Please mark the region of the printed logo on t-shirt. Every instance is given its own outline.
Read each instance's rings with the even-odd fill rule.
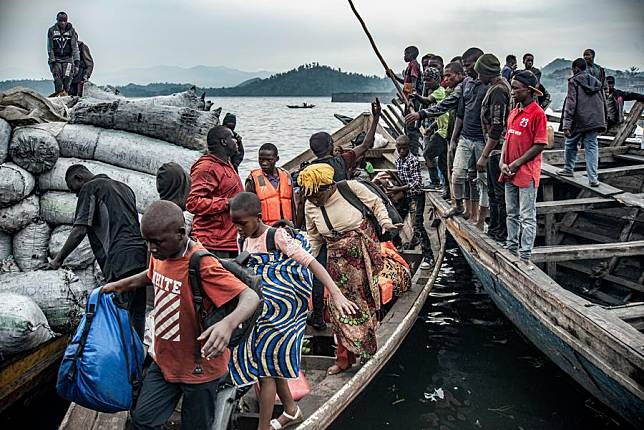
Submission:
[[[155,303],[154,307],[155,323],[155,336],[159,339],[176,342],[180,341],[180,313],[181,297],[180,293],[182,282],[167,277],[155,271],[152,277],[152,282],[155,288]]]
[[[527,117],[523,117],[520,122],[520,126],[526,128],[529,122],[529,119]]]

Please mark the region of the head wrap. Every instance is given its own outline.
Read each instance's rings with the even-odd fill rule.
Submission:
[[[236,125],[236,115],[231,113],[226,113],[222,122],[222,125],[231,124]]]
[[[500,63],[497,57],[492,54],[483,54],[476,62],[474,68],[478,75],[484,77],[493,77],[497,76],[501,74],[501,70]]]
[[[539,89],[539,83],[537,78],[535,74],[528,70],[522,70],[514,73],[513,79],[518,81],[522,83],[532,90],[536,96],[543,96],[543,93]]]
[[[319,187],[333,184],[334,170],[329,164],[323,163],[316,163],[308,166],[299,173],[297,180],[298,184],[302,189],[304,195],[308,196],[319,191]]]
[[[157,173],[156,179],[157,189],[160,199],[171,201],[179,206],[182,210],[186,210],[185,203],[191,187],[191,182],[190,178],[183,168],[178,163],[170,162],[160,166]]]
[[[319,132],[312,135],[310,139],[310,148],[317,157],[321,157],[327,155],[330,151],[333,146],[333,140],[332,136],[328,133],[324,132]]]
[[[424,72],[424,76],[429,79],[431,79],[437,84],[439,84],[441,79],[441,73],[439,69],[434,67],[427,67]]]

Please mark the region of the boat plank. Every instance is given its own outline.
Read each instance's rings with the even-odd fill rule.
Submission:
[[[591,187],[588,182],[587,178],[578,175],[574,177],[567,177],[558,175],[556,167],[547,163],[542,163],[542,173],[552,177],[557,178],[561,181],[581,188],[582,189],[607,197],[622,193],[622,190],[600,181],[598,187]]]
[[[636,194],[626,192],[613,196],[614,199],[627,206],[641,208],[639,209],[644,209],[644,194],[640,193]]]
[[[94,422],[94,424],[91,428],[91,430],[119,430],[125,428],[128,418],[128,412],[126,411],[111,414],[105,413],[98,413]]]
[[[644,163],[640,164],[632,165],[600,169],[597,170],[598,176],[604,178],[611,178],[616,177],[636,174],[641,173],[644,169]],[[583,176],[588,176],[584,174]]]
[[[599,160],[603,162],[612,161],[612,158],[618,155],[625,154],[630,150],[630,146],[618,146],[614,147],[599,147]],[[561,149],[553,149],[551,150],[546,150],[542,152],[542,159],[544,163],[546,163],[559,166],[564,164],[565,154],[565,150]],[[579,149],[577,157],[577,163],[581,164],[585,163],[585,150]]]
[[[535,247],[532,254],[531,260],[536,263],[540,262],[557,261],[568,261],[582,259],[599,259],[623,256],[644,255],[644,240],[637,241],[594,244],[588,245],[563,245]]]
[[[98,415],[98,412],[85,408],[73,402],[69,407],[59,427],[59,430],[91,429],[92,429]]]
[[[644,163],[644,156],[633,154],[625,153],[627,154],[614,154],[614,158],[618,159],[619,160],[633,162],[640,163]]]
[[[623,145],[627,138],[632,134],[636,127],[640,115],[641,115],[644,108],[644,103],[638,101],[632,106],[629,114],[626,118],[622,126],[616,135],[614,140],[611,144],[611,146],[618,146]]]
[[[593,197],[583,198],[549,201],[537,202],[536,205],[538,215],[543,215],[584,211],[591,209],[598,209],[618,206],[622,203],[613,198]]]
[[[616,284],[635,290],[639,291],[644,292],[644,286],[640,283],[623,278],[618,276],[612,275],[607,273],[601,276],[601,279]],[[571,262],[559,262],[558,265],[588,275],[594,274],[591,267],[577,263]]]

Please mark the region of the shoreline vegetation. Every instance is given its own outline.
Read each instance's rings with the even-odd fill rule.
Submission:
[[[317,63],[309,63],[285,72],[275,74],[267,78],[252,78],[232,87],[213,88],[209,87],[197,87],[197,93],[205,92],[207,97],[330,97],[334,93],[372,93],[392,92],[394,89],[389,79],[384,77],[370,76],[345,71]],[[565,95],[571,60],[557,58],[542,68],[542,83],[553,96],[553,107],[560,106]],[[190,89],[194,84],[184,83],[156,82],[158,83],[138,84],[132,83],[113,87],[126,97],[146,97],[172,94]],[[642,92],[644,88],[644,73],[635,67],[623,71],[606,68],[606,73],[615,77],[617,82],[616,86],[621,89]],[[12,80],[0,81],[0,92],[16,86],[24,86],[45,95],[53,93],[53,84],[51,79]]]

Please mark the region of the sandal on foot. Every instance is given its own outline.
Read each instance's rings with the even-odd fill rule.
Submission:
[[[343,369],[336,365],[333,365],[327,369],[327,375],[335,375],[340,373],[344,371],[346,369]]]
[[[447,219],[458,215],[462,215],[464,213],[464,209],[465,208],[461,207],[456,206],[458,207],[453,207],[443,215],[443,218]]]
[[[303,414],[301,410],[298,405],[296,412],[294,416],[289,415],[285,410],[282,415],[289,420],[289,421],[282,425],[278,419],[273,419],[269,422],[272,429],[277,430],[284,429],[298,424],[303,421]]]

